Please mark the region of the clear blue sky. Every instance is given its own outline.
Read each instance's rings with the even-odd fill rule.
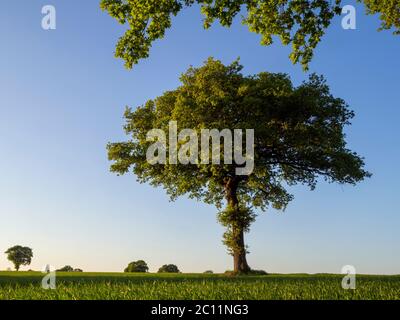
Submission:
[[[190,65],[200,65],[209,55],[228,63],[240,56],[246,74],[264,71],[289,73],[296,85],[308,77],[299,66],[293,66],[287,57],[290,49],[277,43],[271,47],[259,46],[259,36],[250,33],[238,22],[229,30],[215,25],[211,30],[203,31],[199,10],[195,8],[183,11],[174,21],[172,30],[152,48],[151,57],[131,71],[124,70],[122,61],[113,58],[114,44],[124,29],[99,9],[98,0],[68,0],[29,1],[15,0],[3,5],[0,14],[0,193],[0,252],[15,244],[28,245],[34,249],[34,259],[30,268],[39,269],[46,263],[59,267],[68,264],[89,271],[120,271],[132,260],[145,259],[153,272],[163,263],[176,263],[183,272],[223,271],[232,267],[232,262],[221,242],[223,230],[216,221],[216,208],[182,198],[172,204],[162,190],[136,183],[134,175],[118,177],[110,173],[105,147],[107,142],[124,139],[122,114],[126,105],[136,106],[178,85],[178,77]],[[376,17],[365,17],[362,7],[357,8],[357,30],[342,30],[339,18],[334,21],[316,52],[310,70],[325,75],[334,94],[345,99],[356,113],[352,126],[347,131],[349,145],[366,158],[367,167],[375,176],[356,187],[322,184],[313,192],[302,186],[290,188],[296,198],[284,213],[273,211],[260,215],[246,239],[251,252],[248,258],[251,267],[272,272],[340,272],[342,265],[354,265],[359,273],[400,273],[400,257],[398,253],[400,242],[400,218],[398,204],[400,174],[398,169],[399,153],[400,81],[400,39],[389,32],[376,32],[379,22]],[[51,3],[57,8],[57,31],[41,30],[41,7]],[[0,254],[0,270],[10,266],[4,254]],[[356,1],[343,1],[352,4]]]

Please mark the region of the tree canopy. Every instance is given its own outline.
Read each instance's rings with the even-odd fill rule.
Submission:
[[[159,268],[158,273],[180,273],[180,272],[177,266],[173,264],[166,264]]]
[[[307,82],[295,87],[287,74],[262,72],[256,75],[246,76],[241,73],[242,67],[237,61],[227,66],[211,58],[201,68],[192,67],[181,76],[182,85],[175,90],[169,91],[135,109],[127,108],[125,115],[126,121],[125,132],[130,137],[128,141],[108,144],[108,153],[112,171],[122,175],[132,170],[140,182],[163,187],[172,199],[184,195],[222,208],[225,199],[227,207],[219,213],[219,221],[228,228],[223,240],[235,260],[235,271],[245,271],[249,269],[245,257],[246,252],[243,235],[249,228],[256,216],[255,208],[263,211],[270,207],[283,210],[293,197],[287,190],[288,186],[300,183],[313,189],[321,177],[330,182],[354,184],[371,175],[364,168],[364,160],[346,146],[344,127],[350,124],[354,114],[342,99],[333,97],[323,77],[312,74]],[[254,129],[254,170],[248,175],[237,175],[237,169],[242,166],[235,162],[228,164],[221,161],[220,164],[195,162],[187,164],[178,163],[150,164],[147,158],[147,151],[154,142],[148,140],[148,132],[155,128],[168,132],[169,121],[176,121],[179,130],[190,128],[199,131],[205,128],[222,130],[226,128],[235,129]],[[221,139],[220,158],[224,157],[224,146]],[[180,144],[189,137],[184,137]]]
[[[13,263],[17,272],[20,268],[20,266],[26,265],[30,265],[33,256],[33,252],[31,248],[18,245],[15,246],[10,248],[4,253],[7,255],[7,259]]]
[[[67,265],[61,268],[56,270],[58,272],[73,272],[74,270],[74,268],[72,267],[73,266]]]
[[[68,265],[65,266],[61,268],[56,270],[58,272],[83,272],[83,270],[79,268],[73,268],[72,266]]]
[[[238,14],[242,13],[242,23],[247,25],[250,31],[262,35],[261,45],[272,45],[275,36],[279,38],[284,45],[292,44],[292,51],[290,57],[293,63],[301,63],[306,70],[316,48],[335,15],[341,14],[341,0],[101,0],[101,9],[106,11],[121,24],[128,24],[129,28],[119,40],[116,46],[115,57],[124,59],[126,68],[130,68],[141,59],[148,57],[153,42],[164,37],[166,30],[172,26],[172,17],[177,15],[182,9],[198,4],[204,17],[204,28],[210,28],[215,21],[219,21],[223,26],[230,27]],[[400,0],[357,0],[364,3],[367,14],[379,14],[382,22],[381,29],[394,29],[394,33],[400,33]]]
[[[124,270],[124,272],[129,273],[140,272],[144,272],[142,273],[148,272],[149,269],[147,264],[146,262],[142,260],[138,260],[130,263],[129,264]]]

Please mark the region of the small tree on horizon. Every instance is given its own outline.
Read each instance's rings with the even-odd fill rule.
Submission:
[[[138,260],[130,263],[129,264],[124,270],[124,272],[129,273],[140,272],[144,273],[148,272],[149,268],[146,262],[142,260]]]
[[[180,273],[180,272],[177,266],[173,264],[166,264],[159,268],[158,273]]]
[[[21,265],[22,266],[30,265],[33,256],[33,252],[31,248],[18,245],[17,245],[8,249],[5,253],[6,255],[7,253],[7,259],[13,263],[16,270],[17,271],[19,271]]]
[[[155,187],[163,187],[173,200],[184,195],[216,206],[220,211],[218,216],[220,223],[227,228],[223,240],[233,258],[235,274],[251,271],[246,258],[247,248],[243,237],[256,217],[256,209],[263,211],[270,207],[283,211],[294,196],[287,192],[288,185],[305,184],[313,190],[321,177],[330,182],[354,185],[370,175],[364,168],[364,160],[346,146],[344,129],[355,115],[342,99],[333,97],[323,77],[311,75],[308,81],[295,88],[287,74],[262,72],[248,77],[241,73],[242,67],[237,61],[227,66],[211,58],[201,68],[191,67],[181,78],[181,86],[133,110],[128,107],[125,113],[126,122],[125,130],[130,139],[125,142],[109,143],[108,148],[109,159],[113,162],[110,170],[118,174],[125,174],[132,171],[141,183],[149,183]],[[234,163],[224,164],[224,144],[221,138],[220,164],[204,164],[197,162],[193,164],[171,163],[160,164],[150,164],[145,155],[154,142],[147,139],[147,133],[156,128],[167,132],[171,121],[176,121],[179,131],[188,128],[198,131],[205,129],[254,129],[254,171],[249,175],[238,175],[236,170],[243,166]]]
[[[73,266],[67,265],[61,268],[56,270],[58,272],[73,272],[74,270],[74,268],[72,267]]]

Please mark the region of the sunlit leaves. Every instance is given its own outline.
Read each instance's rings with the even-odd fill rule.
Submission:
[[[153,41],[164,38],[166,30],[171,27],[172,17],[177,15],[183,8],[197,4],[204,16],[204,27],[209,28],[216,21],[227,27],[231,26],[236,16],[241,15],[243,23],[248,26],[249,30],[261,35],[261,45],[271,45],[276,37],[284,44],[293,46],[290,58],[293,63],[300,63],[306,70],[313,57],[315,49],[335,15],[341,15],[341,0],[101,0],[101,9],[106,11],[120,23],[128,25],[128,30],[117,42],[115,55],[125,61],[125,66],[129,69],[141,59],[148,58]],[[389,29],[394,28],[395,33],[400,33],[400,7],[399,0],[358,0],[364,2],[369,14],[379,14],[382,21],[382,29]]]
[[[146,158],[146,150],[152,142],[146,141],[146,133],[155,128],[168,132],[169,121],[177,121],[179,131],[186,128],[194,129],[198,131],[202,129],[255,129],[255,167],[253,173],[245,177],[238,177],[239,181],[237,192],[241,205],[247,208],[251,207],[265,209],[270,206],[283,210],[293,197],[285,190],[287,185],[302,183],[314,188],[320,176],[331,182],[355,184],[370,175],[364,169],[363,159],[346,147],[344,128],[355,115],[342,99],[333,97],[323,77],[312,74],[309,80],[296,88],[286,74],[264,72],[251,76],[245,76],[241,73],[242,67],[237,61],[227,66],[210,58],[203,67],[197,68],[192,67],[181,76],[181,86],[158,97],[135,109],[128,108],[125,114],[126,122],[125,129],[130,139],[125,142],[111,143],[108,147],[109,157],[113,162],[111,170],[122,175],[132,169],[141,182],[148,182],[155,186],[163,186],[172,199],[185,194],[191,197],[220,207],[224,196],[224,182],[226,178],[235,177],[236,164],[197,164],[187,165],[170,163],[154,165],[149,164]]]

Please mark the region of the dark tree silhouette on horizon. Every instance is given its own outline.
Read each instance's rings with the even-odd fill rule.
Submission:
[[[17,272],[18,270],[19,272],[20,266],[29,265],[30,265],[31,261],[33,257],[33,252],[31,248],[18,245],[17,245],[8,249],[5,253],[7,255],[7,259],[13,263]]]

